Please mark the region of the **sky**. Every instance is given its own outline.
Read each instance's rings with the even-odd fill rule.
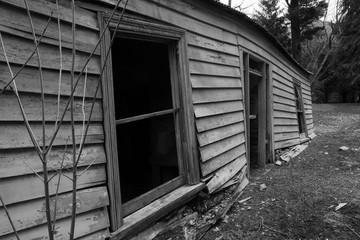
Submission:
[[[241,5],[241,7],[245,13],[249,15],[251,18],[255,11],[255,10],[259,10],[258,4],[259,2],[259,0],[232,0],[232,7],[238,6]],[[329,4],[329,8],[328,15],[326,20],[331,20],[333,19],[335,15],[336,5],[336,0],[327,0],[327,1]],[[280,0],[280,6],[283,8],[287,7],[286,6],[285,0]],[[222,3],[227,4],[229,3],[229,0],[220,0]]]

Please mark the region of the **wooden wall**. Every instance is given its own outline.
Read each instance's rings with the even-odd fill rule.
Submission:
[[[21,239],[43,239],[47,234],[46,219],[45,215],[43,183],[26,164],[42,176],[42,165],[34,149],[24,124],[16,98],[11,91],[6,91],[0,97],[0,193],[6,205],[18,231]],[[96,239],[103,238],[108,235],[109,219],[107,209],[109,202],[106,186],[105,153],[103,144],[104,140],[101,92],[97,97],[94,111],[93,120],[79,166],[79,171],[84,170],[89,164],[94,163],[79,179],[77,186],[78,196],[77,202],[76,237],[80,239]],[[0,29],[9,61],[15,74],[34,49],[29,21],[22,0],[6,0],[0,2]],[[44,79],[46,127],[46,138],[47,144],[52,135],[57,113],[57,103],[58,81],[60,61],[57,21],[52,19],[45,33],[40,48]],[[16,82],[28,119],[36,137],[41,142],[42,137],[41,106],[39,72],[37,66],[37,59],[35,55],[17,78]],[[78,74],[89,54],[99,38],[99,32],[96,14],[80,9],[76,9],[76,46],[77,52],[75,69]],[[70,92],[70,80],[72,39],[71,30],[71,9],[64,7],[60,7],[60,14],[63,45],[63,74],[61,88],[60,110],[63,111]],[[59,191],[57,231],[56,238],[67,237],[70,224],[70,211],[72,183],[67,177],[62,177]],[[70,113],[65,116],[65,123],[60,129],[53,148],[48,157],[49,169],[59,168],[59,163],[65,155],[65,164],[69,164],[71,157],[71,146],[64,150],[70,135]],[[31,9],[37,37],[41,35],[52,10],[57,15],[55,4],[41,0],[28,1]],[[100,57],[98,49],[88,67],[88,77],[86,83],[86,89],[85,110],[88,115],[100,72]],[[75,94],[75,113],[77,142],[80,142],[83,116],[81,110],[85,79],[82,77],[78,88]],[[16,239],[3,208],[0,203],[0,239]],[[12,78],[6,64],[3,50],[0,45],[0,89]],[[50,191],[53,195],[56,191],[58,177],[50,181]],[[64,174],[70,177],[72,173],[66,170]],[[50,176],[54,175],[55,171],[50,171]],[[54,197],[51,204],[54,205]]]
[[[201,169],[203,180],[206,180],[210,192],[214,191],[235,176],[246,163],[246,157],[244,115],[244,103],[241,74],[242,64],[239,58],[243,50],[273,65],[274,83],[274,112],[275,148],[290,146],[300,141],[296,123],[294,94],[290,80],[294,77],[302,81],[309,132],[312,128],[311,104],[309,84],[305,79],[306,74],[302,73],[296,65],[292,63],[278,50],[262,34],[250,27],[248,23],[241,21],[235,16],[228,14],[206,1],[195,2],[191,1],[143,0],[129,1],[128,9],[135,12],[187,30],[188,53],[195,119],[200,156]],[[114,5],[116,0],[100,0],[105,3]]]

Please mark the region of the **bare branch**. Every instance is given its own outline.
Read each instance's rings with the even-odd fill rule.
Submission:
[[[39,179],[44,182],[43,178],[35,171],[25,159],[22,159],[24,163],[28,166]]]
[[[76,176],[79,178],[92,166],[96,159],[93,159],[93,161],[79,174]]]
[[[8,211],[6,206],[0,194],[0,198],[1,204],[2,204],[8,219],[10,223],[15,235],[17,239],[18,240],[20,240],[19,236],[15,227],[12,220],[11,216]]]

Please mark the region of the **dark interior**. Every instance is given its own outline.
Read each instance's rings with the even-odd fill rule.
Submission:
[[[259,82],[261,81],[261,77],[254,75],[250,74],[250,80],[249,78],[250,86],[250,167],[257,167],[258,165],[258,148],[259,120],[259,114],[261,114],[259,111],[259,89],[258,91]]]
[[[169,61],[168,44],[155,42],[121,38],[116,38],[112,50],[112,60],[114,83],[115,114],[117,120],[173,108]],[[166,115],[133,121],[117,125],[116,129],[117,139],[122,203],[126,202],[158,186],[179,175],[174,120],[173,114]]]

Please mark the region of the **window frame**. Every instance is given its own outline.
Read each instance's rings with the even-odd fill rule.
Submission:
[[[177,148],[180,152],[179,169],[184,178],[184,184],[194,185],[200,182],[200,172],[198,160],[193,107],[192,103],[189,67],[187,54],[186,31],[182,29],[160,24],[146,19],[125,15],[122,20],[115,34],[120,34],[129,38],[134,38],[142,40],[168,42],[172,50],[169,51],[169,55],[173,93],[173,99],[175,105],[179,110],[174,112],[176,122],[174,127],[178,129],[177,140]],[[103,106],[105,141],[105,148],[107,160],[107,173],[108,187],[110,202],[110,210],[111,230],[115,231],[121,227],[123,218],[120,188],[120,174],[118,170],[118,159],[116,137],[115,109],[113,85],[111,50],[107,61],[105,63],[105,57],[106,53],[110,47],[111,32],[114,32],[119,16],[115,15],[109,24],[109,28],[105,30],[105,35],[100,44],[101,56],[101,66],[106,65],[102,77]],[[110,15],[105,13],[98,13],[98,18],[100,26],[100,32],[103,31]]]
[[[298,126],[299,130],[299,134],[305,134],[305,137],[308,137],[308,133],[307,128],[305,114],[303,98],[302,93],[302,85],[300,81],[294,78],[293,79],[294,98],[295,100],[295,109],[297,117]],[[300,116],[302,119],[300,120],[299,118],[299,114],[301,114],[301,116]],[[296,96],[296,92],[298,96],[297,98]],[[298,105],[299,103],[299,107],[298,109]]]

